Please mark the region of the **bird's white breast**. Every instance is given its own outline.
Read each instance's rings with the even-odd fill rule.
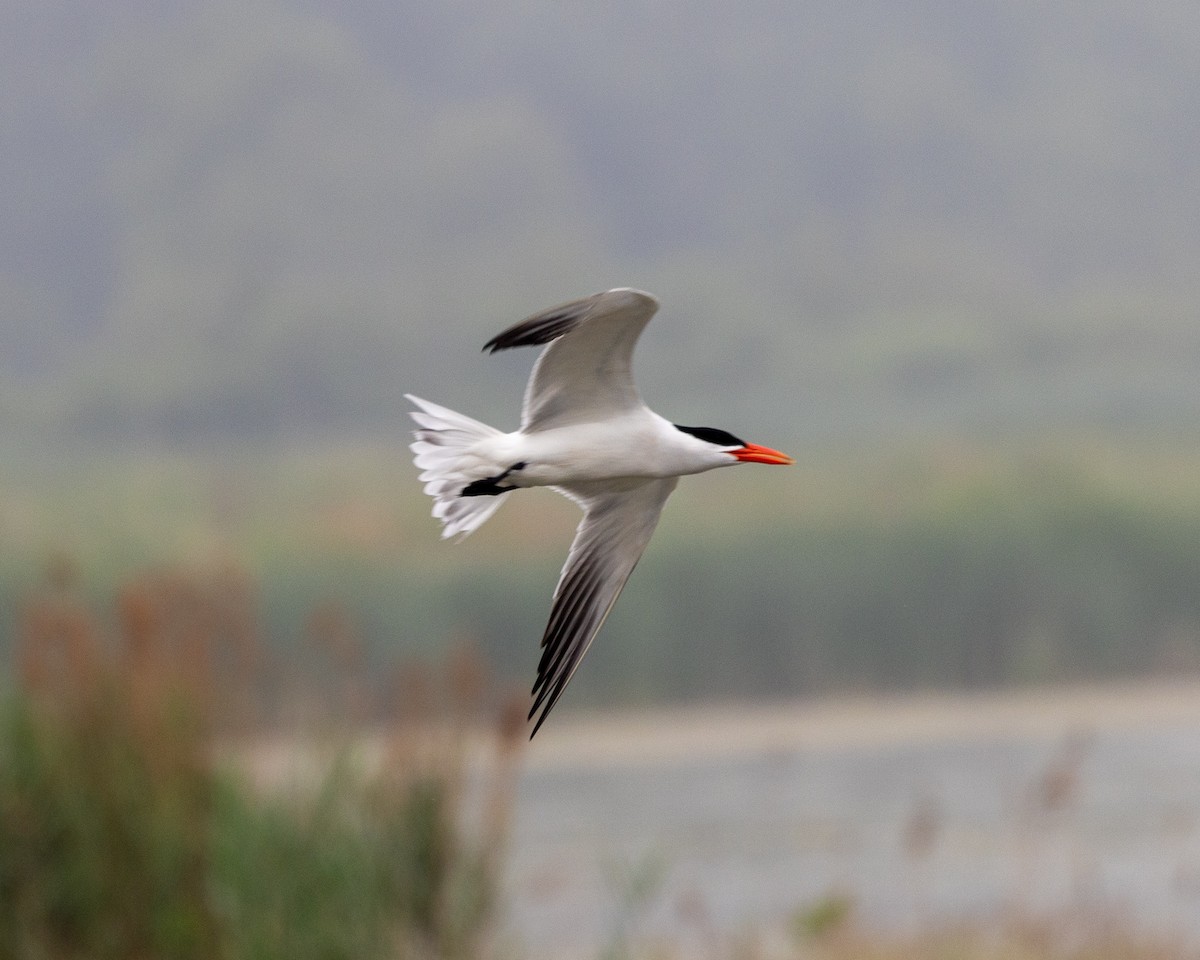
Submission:
[[[679,431],[665,419],[646,409],[603,421],[575,424],[543,431],[509,434],[497,439],[498,457],[511,463],[524,462],[526,467],[510,477],[518,486],[548,486],[626,478],[660,478],[700,472],[733,462],[715,449]]]

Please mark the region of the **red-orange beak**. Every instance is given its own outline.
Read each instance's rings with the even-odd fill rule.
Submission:
[[[742,447],[729,452],[739,461],[779,465],[791,465],[795,463],[793,458],[779,451],[760,445],[749,443]]]

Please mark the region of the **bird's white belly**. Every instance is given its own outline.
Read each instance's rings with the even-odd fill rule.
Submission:
[[[598,425],[584,430],[553,430],[524,437],[526,452],[521,458],[529,465],[521,472],[520,485],[547,485],[604,480],[620,477],[654,476],[648,469],[645,447],[627,433],[621,434]]]
[[[510,481],[519,486],[550,486],[625,478],[658,478],[693,471],[688,465],[662,456],[662,430],[653,420],[634,423],[601,423],[577,425],[530,434],[510,434],[506,436],[512,462],[524,462],[526,467],[510,475]]]

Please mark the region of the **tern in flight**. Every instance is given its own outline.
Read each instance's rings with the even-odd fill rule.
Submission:
[[[666,501],[681,476],[741,463],[792,464],[794,459],[771,448],[748,443],[721,429],[676,425],[646,407],[631,374],[631,358],[637,339],[660,305],[654,295],[620,287],[539,312],[495,336],[483,349],[492,353],[513,347],[547,345],[536,361],[525,392],[520,429],[509,434],[412,395],[405,396],[420,409],[411,413],[418,426],[411,448],[425,490],[435,501],[432,514],[443,523],[442,537],[470,534],[488,519],[512,490],[548,486],[578,503],[584,512],[556,587],[542,648],[529,719],[540,710],[531,738],[555,706],[644,551]]]

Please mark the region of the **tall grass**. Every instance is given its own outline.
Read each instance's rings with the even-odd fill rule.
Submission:
[[[59,561],[23,613],[18,654],[20,689],[4,707],[0,738],[0,956],[62,958],[314,958],[475,957],[485,948],[493,923],[522,719],[510,706],[491,727],[492,774],[470,827],[465,774],[469,730],[494,703],[478,657],[460,648],[440,670],[401,672],[389,701],[367,704],[340,697],[323,730],[358,737],[367,718],[382,722],[387,752],[373,768],[346,750],[334,751],[332,762],[293,781],[292,789],[251,787],[257,736],[268,722],[251,586],[238,571],[226,567],[201,576],[163,573],[139,577],[121,588],[111,629],[82,603],[69,565]],[[314,617],[314,637],[349,676],[361,665],[345,625],[327,611]]]

